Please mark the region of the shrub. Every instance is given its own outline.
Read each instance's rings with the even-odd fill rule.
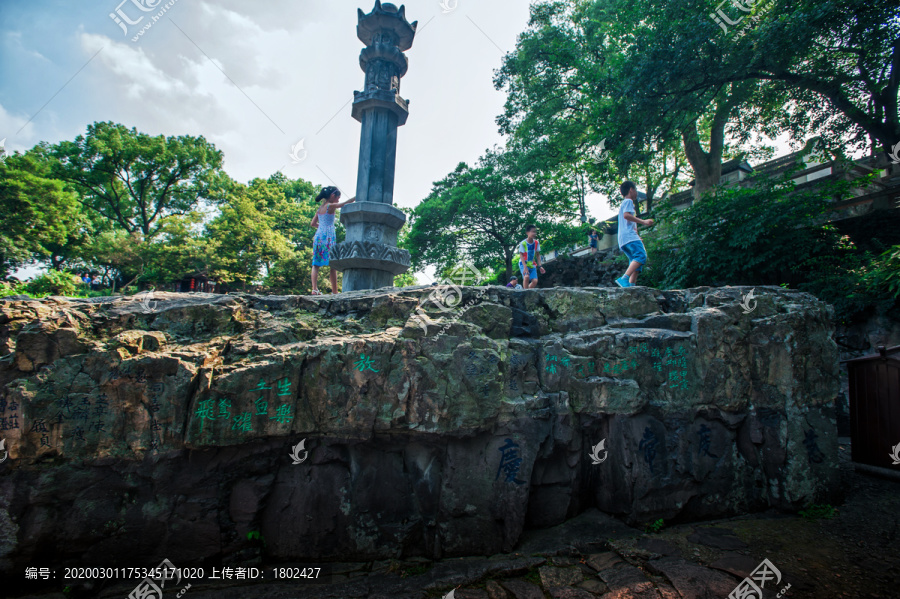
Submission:
[[[76,295],[79,291],[79,283],[75,275],[66,272],[51,270],[26,283],[16,287],[27,294],[36,297],[43,297],[51,295],[72,296]]]
[[[829,519],[833,517],[837,514],[837,509],[829,504],[813,504],[798,513],[803,518],[810,521],[818,519]]]
[[[866,177],[852,181],[825,181],[813,187],[796,188],[789,172],[779,179],[760,174],[737,186],[719,188],[684,210],[677,210],[666,202],[656,209],[657,228],[646,235],[650,266],[640,283],[664,289],[683,288],[705,285],[782,285],[804,290],[833,305],[838,319],[846,321],[872,310],[885,311],[896,305],[900,284],[900,247],[896,246],[878,255],[862,250],[828,221],[834,201],[848,197],[852,188],[866,187]]]
[[[656,533],[660,531],[664,526],[664,520],[659,518],[658,520],[645,526],[645,532],[652,533]]]

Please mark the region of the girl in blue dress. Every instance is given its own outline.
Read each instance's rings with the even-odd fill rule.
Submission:
[[[318,281],[319,267],[329,265],[329,253],[336,244],[335,219],[336,210],[347,204],[354,202],[355,197],[345,202],[339,202],[341,193],[336,187],[330,186],[322,189],[316,198],[315,202],[322,202],[311,222],[310,226],[317,229],[313,242],[314,255],[312,262],[312,295],[322,295],[317,286]],[[332,289],[332,293],[336,293],[337,283],[336,271],[331,267],[329,275]]]

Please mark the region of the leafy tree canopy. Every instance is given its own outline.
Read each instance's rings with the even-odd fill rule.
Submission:
[[[45,165],[31,156],[17,153],[0,161],[0,223],[0,279],[4,279],[14,270],[33,260],[51,259],[57,255],[57,248],[81,241],[83,224],[76,196],[64,189],[64,184],[48,175]]]
[[[523,158],[519,152],[491,150],[473,168],[462,162],[453,173],[434,184],[431,194],[410,212],[410,232],[401,238],[403,248],[410,250],[412,267],[417,269],[426,264],[434,265],[440,271],[449,270],[465,261],[480,269],[502,272],[507,279],[512,271],[515,247],[525,236],[525,225],[532,224],[539,226],[542,249],[583,239],[583,233],[568,224],[575,218],[575,204],[571,189],[554,180],[552,176],[523,169],[520,162]]]
[[[219,202],[233,183],[222,170],[223,154],[202,137],[182,136],[151,136],[109,121],[90,125],[85,136],[78,136],[74,142],[64,141],[48,149],[53,161],[53,173],[57,178],[70,184],[77,193],[86,209],[94,212],[128,234],[137,233],[149,241],[161,232],[167,219],[187,216],[205,201]]]

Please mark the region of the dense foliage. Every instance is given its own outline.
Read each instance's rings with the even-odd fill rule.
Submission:
[[[778,178],[762,175],[751,177],[745,185],[719,188],[687,209],[678,210],[667,204],[658,207],[656,217],[661,225],[645,239],[652,266],[642,283],[664,288],[684,288],[703,285],[784,285],[809,291],[834,305],[840,320],[849,320],[872,308],[887,310],[894,307],[900,292],[900,247],[888,249],[878,256],[862,249],[827,220],[834,202],[850,197],[852,188],[866,185],[866,180],[826,182],[816,186],[799,188],[792,182],[789,173]]]
[[[484,273],[486,279],[495,283],[508,281],[513,271],[515,259],[515,246],[526,237],[525,229],[528,224],[540,225],[539,239],[543,248],[570,244],[584,239],[587,233],[569,224],[576,215],[576,202],[565,187],[552,177],[540,171],[522,170],[520,162],[525,156],[509,151],[500,153],[491,151],[487,153],[473,168],[462,162],[454,172],[435,184],[431,194],[410,212],[410,230],[402,239],[402,245],[410,251],[413,269],[428,263],[435,265],[439,272],[447,271],[462,263],[467,263]]]

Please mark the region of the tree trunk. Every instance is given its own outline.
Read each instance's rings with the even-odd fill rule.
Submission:
[[[686,156],[694,172],[695,178],[693,189],[694,200],[699,200],[705,192],[719,184],[721,176],[722,157],[725,121],[714,123],[710,143],[710,151],[706,153],[700,142],[696,127],[697,124],[695,120],[683,133],[683,139]]]
[[[586,194],[584,176],[582,172],[576,170],[579,192],[579,205],[581,216],[581,223],[587,223],[586,208]]]
[[[725,142],[725,129],[732,112],[746,100],[751,88],[746,82],[742,84],[732,84],[729,89],[722,91],[715,100],[715,111],[712,117],[710,128],[709,151],[704,151],[699,139],[697,128],[698,118],[689,124],[682,134],[686,156],[694,171],[695,179],[693,193],[695,201],[699,199],[709,190],[719,184],[721,176],[722,158]]]

